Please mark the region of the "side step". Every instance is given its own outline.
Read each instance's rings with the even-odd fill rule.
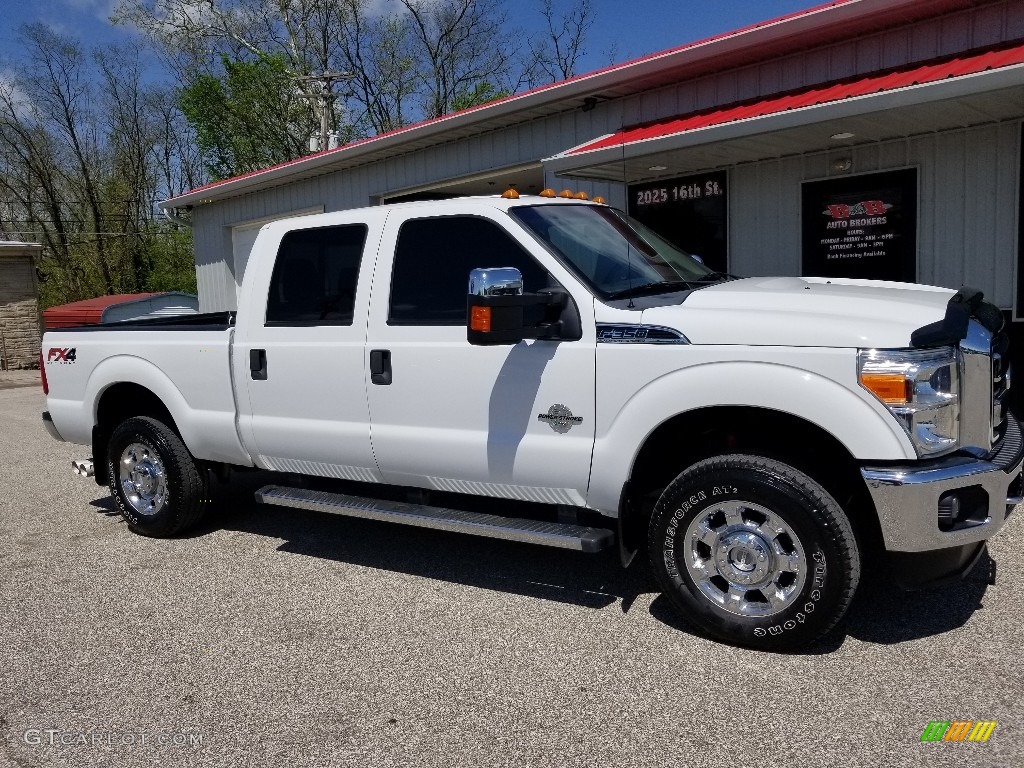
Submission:
[[[255,492],[255,499],[257,503],[297,508],[385,522],[391,522],[420,527],[575,550],[591,553],[603,550],[612,544],[614,535],[611,530],[568,524],[509,518],[486,514],[393,501],[384,501],[333,493],[273,485],[267,485]]]

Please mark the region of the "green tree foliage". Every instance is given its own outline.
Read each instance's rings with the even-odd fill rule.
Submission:
[[[246,60],[231,59],[225,54],[220,57],[223,70],[221,74],[201,73],[179,91],[179,101],[182,111],[195,131],[197,143],[211,178],[219,179],[259,169],[303,155],[307,150],[310,135],[320,127],[308,102],[302,99],[290,74],[286,58],[281,54],[260,55]]]
[[[149,292],[182,291],[189,293],[197,293],[195,262],[193,252],[193,241],[191,229],[164,225],[157,228],[152,237],[147,241],[146,256],[148,263],[148,270],[144,284],[144,290]]]
[[[471,88],[458,92],[452,100],[452,111],[459,111],[491,102],[511,95],[511,91],[504,89],[498,89],[491,83],[484,81],[477,84]]]

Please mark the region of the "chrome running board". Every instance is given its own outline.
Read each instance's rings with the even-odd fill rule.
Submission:
[[[333,493],[272,485],[267,485],[255,492],[255,501],[260,503],[336,514],[352,517],[528,543],[592,553],[606,549],[613,541],[614,535],[611,530],[571,524],[520,519],[402,502],[378,500]]]

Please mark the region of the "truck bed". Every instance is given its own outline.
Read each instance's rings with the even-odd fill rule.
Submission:
[[[93,424],[101,407],[115,407],[118,400],[138,396],[140,390],[148,390],[166,407],[188,448],[197,458],[251,466],[251,459],[241,444],[236,427],[236,405],[232,384],[232,343],[235,316],[232,311],[206,314],[152,318],[58,329],[46,332],[41,346],[49,387],[48,408],[54,423],[65,441],[91,445]]]

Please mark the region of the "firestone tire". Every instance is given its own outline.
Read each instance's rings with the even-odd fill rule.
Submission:
[[[197,524],[205,512],[206,486],[204,475],[178,435],[162,422],[148,417],[132,417],[115,428],[108,445],[107,464],[110,490],[121,514],[132,531],[141,535],[160,538],[174,536]]]
[[[686,469],[667,486],[656,506],[649,527],[648,548],[653,569],[670,602],[705,634],[731,644],[769,651],[796,650],[815,643],[836,626],[847,611],[860,579],[860,554],[850,522],[837,502],[814,480],[789,465],[759,456],[734,454],[704,460]]]

